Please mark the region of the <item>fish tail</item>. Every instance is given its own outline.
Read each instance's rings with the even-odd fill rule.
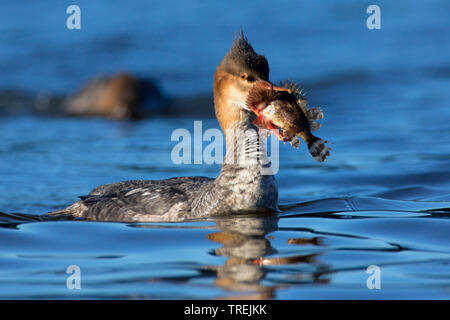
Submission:
[[[315,160],[323,163],[330,154],[330,150],[332,150],[327,146],[324,144],[328,142],[319,138],[312,135],[313,136],[309,139],[307,141],[308,148],[310,153]]]

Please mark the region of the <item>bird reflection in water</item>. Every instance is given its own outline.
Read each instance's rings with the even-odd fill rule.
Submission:
[[[276,285],[270,285],[270,280],[266,276],[275,270],[269,266],[277,266],[293,264],[317,264],[316,258],[320,253],[315,253],[303,255],[296,255],[271,257],[271,255],[280,255],[279,251],[273,247],[271,241],[275,239],[268,234],[278,230],[278,217],[274,216],[264,217],[241,217],[217,219],[216,226],[220,231],[208,234],[206,239],[222,244],[222,247],[215,249],[215,255],[227,257],[225,264],[221,266],[211,266],[207,269],[215,270],[217,277],[214,281],[215,285],[227,291],[232,291],[238,293],[218,298],[223,299],[270,299],[275,297],[276,290],[299,284],[321,283],[326,284],[330,282],[330,278],[325,278],[322,276],[330,271],[327,265],[320,263],[313,271],[303,272],[299,270],[286,279],[277,279]],[[288,245],[304,245],[323,246],[323,239],[319,237],[311,238],[296,238],[288,240]]]

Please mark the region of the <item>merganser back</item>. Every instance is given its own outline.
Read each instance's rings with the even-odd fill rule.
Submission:
[[[225,134],[226,154],[220,173],[216,179],[204,177],[180,177],[163,180],[133,180],[99,186],[71,206],[48,214],[66,214],[90,220],[113,221],[179,221],[212,216],[242,213],[276,211],[278,207],[278,191],[274,174],[267,173],[268,165],[267,154],[253,121],[256,117],[246,106],[246,98],[254,83],[259,81],[271,89],[281,91],[287,90],[273,85],[269,82],[269,66],[265,57],[256,53],[242,32],[235,38],[231,48],[217,67],[214,79],[214,98],[215,112],[222,130]]]

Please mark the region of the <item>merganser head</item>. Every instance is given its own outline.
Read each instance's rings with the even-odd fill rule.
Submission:
[[[225,132],[232,122],[243,120],[243,117],[250,117],[251,113],[246,103],[247,96],[254,84],[258,82],[270,90],[283,91],[287,89],[275,86],[269,82],[269,66],[266,57],[256,53],[247,39],[241,31],[234,41],[231,48],[219,64],[216,70],[214,80],[214,99],[216,115],[223,131]]]

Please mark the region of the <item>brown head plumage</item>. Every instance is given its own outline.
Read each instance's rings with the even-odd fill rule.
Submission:
[[[232,46],[220,63],[218,68],[233,75],[239,76],[243,72],[247,72],[249,80],[255,79],[254,80],[260,79],[268,81],[269,75],[269,67],[266,57],[256,53],[246,37],[241,30],[236,38],[236,35],[232,45]]]

